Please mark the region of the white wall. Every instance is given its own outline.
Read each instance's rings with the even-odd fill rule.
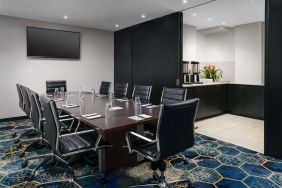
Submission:
[[[0,103],[0,119],[3,118],[14,117],[24,115],[18,107],[18,98],[15,84],[20,83],[40,93],[45,93],[45,81],[58,79],[67,80],[67,84],[68,90],[77,90],[79,86],[85,87],[87,89],[98,89],[102,80],[113,81],[114,73],[114,47],[113,32],[69,26],[31,20],[0,16],[0,86],[1,90]],[[65,30],[81,32],[81,59],[77,61],[73,60],[45,59],[33,59],[27,58],[26,51],[26,26],[30,26]]]
[[[233,28],[223,30],[212,28],[213,29],[196,30],[196,27],[184,25],[183,30],[183,60],[190,61],[195,60],[200,62],[202,67],[208,64],[213,64],[223,70],[223,80],[244,84],[264,84],[264,33],[263,35],[264,28],[263,23],[259,22],[260,23],[253,23],[237,26]],[[217,32],[213,31],[217,30]]]
[[[223,80],[228,81],[235,81],[235,57],[234,50],[235,52],[234,30],[232,29],[224,31],[213,33],[207,33],[202,31],[198,31],[197,34],[197,57],[198,59],[201,63],[201,67],[202,67],[209,64],[213,64],[218,68],[220,68],[223,72]]]
[[[264,84],[264,42],[263,23],[251,23],[253,24],[240,25],[235,28],[235,62],[236,60],[235,69],[235,74],[236,82],[240,83],[242,82],[250,84]]]
[[[196,38],[197,32],[195,27],[193,26],[184,24],[183,27],[183,60],[186,61],[196,61],[197,50],[196,52],[197,45],[197,41]]]

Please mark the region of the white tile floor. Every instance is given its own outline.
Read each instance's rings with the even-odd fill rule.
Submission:
[[[264,121],[255,119],[249,118],[228,114],[223,115],[203,120],[196,122],[196,126],[198,126],[198,130],[197,128],[195,132],[205,135],[224,141],[237,145],[256,151],[263,153],[264,151]]]

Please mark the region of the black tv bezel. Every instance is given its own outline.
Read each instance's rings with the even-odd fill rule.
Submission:
[[[45,28],[39,27],[27,26],[26,29],[26,52],[27,58],[31,58],[31,59],[35,58],[46,59],[59,59],[76,60],[80,60],[81,56],[81,33],[79,32],[71,31],[56,29]],[[41,56],[28,56],[28,44],[29,46],[28,39],[28,28],[32,28],[44,30],[58,31],[63,32],[73,33],[77,33],[79,36],[79,57],[77,58],[58,57]]]

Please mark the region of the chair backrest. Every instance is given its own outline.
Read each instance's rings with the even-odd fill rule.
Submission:
[[[41,106],[42,104],[43,110],[43,114],[46,120],[44,128],[44,138],[47,140],[51,147],[54,152],[57,152],[58,144],[58,138],[60,133],[59,130],[60,124],[59,126],[58,111],[56,105],[54,101],[45,96],[40,96]]]
[[[23,110],[24,110],[23,107],[23,101],[22,86],[20,84],[16,84],[17,91],[19,99],[19,107]]]
[[[34,128],[40,132],[42,132],[41,128],[43,127],[41,125],[43,117],[41,105],[40,103],[38,94],[33,91],[29,89],[28,94],[31,106],[31,120],[33,124]]]
[[[138,96],[139,97],[141,102],[144,103],[148,103],[150,102],[150,98],[151,94],[152,86],[139,85],[135,84],[132,96],[133,99]]]
[[[28,88],[24,86],[20,87],[22,88],[23,100],[24,107],[24,111],[29,118],[30,118],[30,117],[31,113],[30,115],[31,108],[30,99],[29,101],[28,92],[29,88]]]
[[[116,83],[114,87],[114,93],[115,97],[120,98],[125,98],[127,97],[128,83]]]
[[[55,89],[58,88],[60,90],[61,87],[64,87],[64,92],[67,92],[67,85],[66,80],[47,80],[46,83],[46,92],[47,94],[52,93],[54,93]]]
[[[178,103],[183,101],[186,100],[187,90],[188,89],[178,88],[168,88],[164,87],[163,90],[161,100],[161,104],[169,104]]]
[[[105,95],[109,95],[111,88],[111,84],[113,83],[109,82],[103,81],[102,80],[100,88],[99,93]]]
[[[164,159],[170,156],[172,156],[189,148],[193,146],[195,142],[194,133],[194,123],[198,105],[200,99],[192,99],[179,103],[164,105],[161,106],[160,114],[157,129],[156,137],[158,142],[157,143],[158,149],[160,153],[160,159]]]

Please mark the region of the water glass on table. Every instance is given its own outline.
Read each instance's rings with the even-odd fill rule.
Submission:
[[[56,101],[59,97],[59,89],[57,88],[55,88],[54,93],[54,98]]]
[[[142,114],[142,110],[141,105],[140,97],[136,96],[138,97],[135,97],[134,107],[136,108],[134,108],[135,112],[135,116],[137,116],[141,114]]]
[[[61,87],[60,90],[60,99],[64,99],[64,87]]]
[[[110,117],[111,115],[111,111],[112,105],[110,103],[106,103],[105,110],[105,115],[106,117]]]

